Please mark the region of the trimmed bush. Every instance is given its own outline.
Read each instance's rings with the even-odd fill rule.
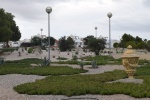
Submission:
[[[33,52],[33,48],[31,46],[28,50],[28,53],[32,53]]]

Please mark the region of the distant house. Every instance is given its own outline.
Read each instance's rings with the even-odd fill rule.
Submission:
[[[20,41],[20,46],[23,47],[31,47],[32,46],[31,41],[31,39],[25,39]]]
[[[57,49],[59,48],[59,41],[57,40],[55,40],[55,42],[53,46],[51,47]]]
[[[10,47],[19,47],[20,45],[20,41],[9,41],[9,43],[8,43]]]
[[[105,47],[108,48],[109,48],[109,43],[110,45],[109,40],[109,38],[101,36],[97,37],[100,38],[105,38],[106,39],[106,43]],[[118,44],[119,42],[119,41],[115,39],[111,39],[111,46],[110,44],[111,48],[115,48],[113,46],[113,44],[117,42]]]
[[[71,37],[74,41],[75,43],[75,47],[84,47],[84,44],[83,39],[78,36],[74,35],[71,35],[67,37]]]

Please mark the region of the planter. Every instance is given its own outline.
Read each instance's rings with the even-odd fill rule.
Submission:
[[[132,79],[135,77],[133,77],[136,71],[136,69],[138,65],[139,56],[135,54],[135,51],[131,48],[133,47],[129,45],[127,48],[127,49],[124,53],[122,57],[122,62],[123,66],[127,69],[125,70],[128,75],[128,78]]]

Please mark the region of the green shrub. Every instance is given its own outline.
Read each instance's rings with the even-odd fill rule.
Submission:
[[[44,57],[44,59],[42,59],[42,61],[41,65],[44,66],[49,66],[50,64],[50,62],[49,58]]]
[[[77,60],[77,56],[75,55],[74,55],[71,57],[73,58],[71,59],[76,61]]]
[[[97,62],[96,60],[92,60],[91,62],[92,68],[97,68],[98,67]]]
[[[31,46],[28,50],[28,53],[32,53],[33,52],[33,48]]]
[[[84,63],[81,59],[81,61],[79,63],[81,69],[83,70],[84,68],[83,69]]]
[[[60,57],[60,56],[56,59],[61,60],[66,60],[68,59],[64,57]]]
[[[80,53],[77,51],[74,53],[77,55]]]

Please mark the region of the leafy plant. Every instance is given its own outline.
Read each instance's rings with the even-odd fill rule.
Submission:
[[[72,55],[72,60],[76,60],[75,61],[77,60],[77,56],[76,55]]]
[[[81,69],[83,70],[84,68],[83,69],[84,63],[81,59],[81,61],[79,63]]]
[[[98,67],[97,62],[96,60],[92,60],[91,62],[92,68],[97,68]]]
[[[43,61],[42,59],[42,64],[40,65],[45,66],[49,66],[50,65],[50,61],[49,58],[44,57]]]
[[[4,62],[4,58],[0,58],[0,65],[4,64],[5,60]]]
[[[28,50],[28,53],[32,53],[33,52],[33,48],[31,46]]]
[[[77,55],[80,53],[77,51],[74,53]]]

